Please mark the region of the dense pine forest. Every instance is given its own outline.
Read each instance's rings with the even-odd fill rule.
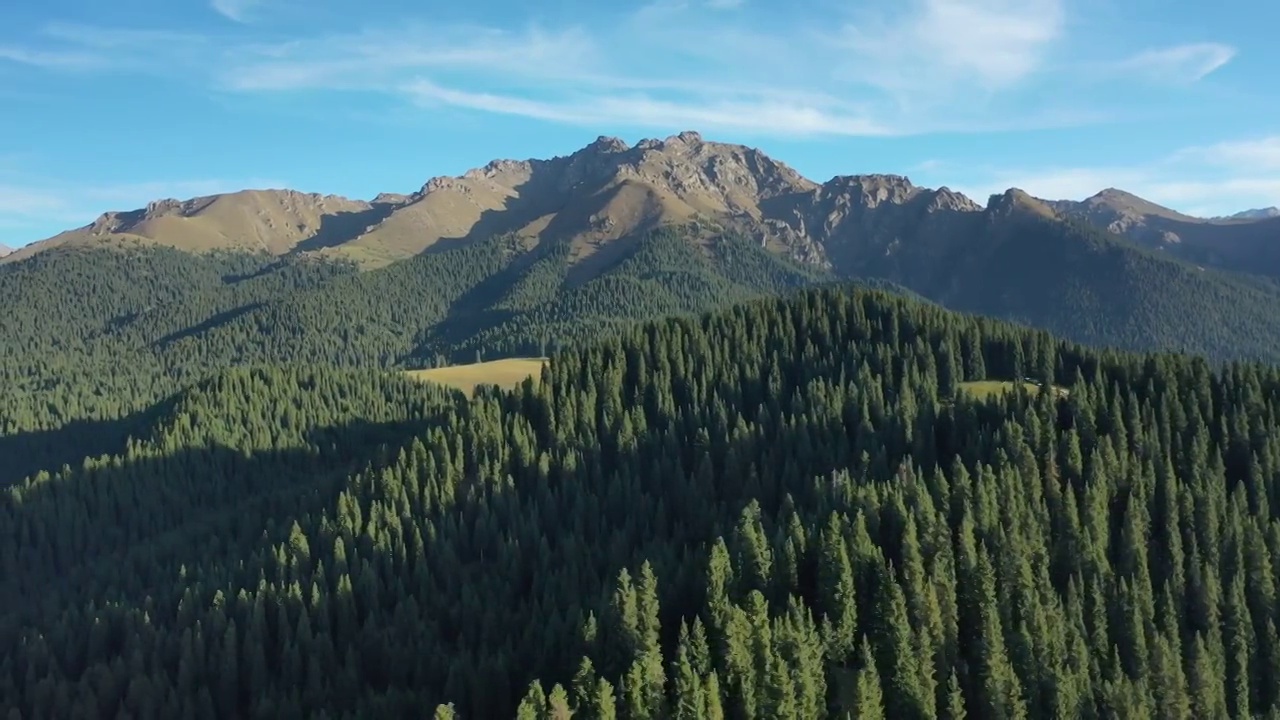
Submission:
[[[789,267],[758,264],[743,244],[740,265],[671,263],[683,276],[645,310],[681,316],[644,322],[644,312],[609,319],[610,284],[641,283],[660,262],[638,253],[634,272],[579,286],[539,275],[538,263],[504,265],[505,321],[462,322],[503,308],[458,266],[437,267],[428,291],[403,290],[403,303],[374,303],[375,293],[327,294],[370,275],[299,259],[271,268],[224,256],[175,276],[153,266],[164,254],[120,254],[152,282],[118,284],[74,254],[46,261],[84,264],[41,305],[18,303],[4,320],[4,454],[27,468],[0,497],[0,706],[13,718],[847,718],[1280,718],[1280,521],[1280,369],[1098,350],[881,291],[832,287],[752,300],[752,295],[808,284]],[[557,338],[547,370],[513,390],[484,389],[473,399],[385,371],[405,360]],[[0,284],[0,292],[27,301],[47,276],[27,265],[28,279]],[[736,286],[740,303],[700,316],[701,304]],[[1007,393],[976,394],[969,382],[1021,379]],[[82,307],[80,298],[107,296],[119,305]],[[547,332],[557,321],[581,334]]]

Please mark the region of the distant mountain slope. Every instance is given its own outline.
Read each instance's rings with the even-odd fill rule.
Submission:
[[[818,184],[754,148],[704,140],[697,132],[685,132],[663,139],[645,139],[632,146],[617,138],[603,137],[569,154],[548,159],[496,160],[456,177],[435,177],[411,194],[381,194],[370,202],[284,190],[254,190],[182,201],[162,199],[136,211],[106,213],[93,223],[24,248],[7,260],[16,261],[58,245],[141,243],[165,245],[194,252],[225,249],[283,254],[315,254],[353,260],[369,270],[436,248],[477,242],[508,233],[529,244],[569,242],[568,263],[585,267],[575,272],[580,278],[615,260],[637,236],[657,228],[697,223],[707,229],[706,237],[732,230],[775,252],[851,275],[888,269],[915,274],[949,236],[968,235],[982,222],[983,205],[948,189],[927,190],[897,175],[846,175]],[[1077,219],[1140,244],[1201,265],[1280,277],[1280,218],[1261,217],[1265,210],[1241,218],[1208,220],[1187,216],[1112,187],[1082,201],[1045,201],[1051,213]]]
[[[370,202],[276,190],[248,191],[185,201],[163,200],[131,213],[107,213],[90,225],[35,244],[20,255],[26,257],[53,246],[131,240],[156,243],[196,252],[214,249],[260,250],[276,254],[315,252],[354,259],[371,268],[418,254],[440,243],[474,242],[499,234],[511,234],[534,241],[567,239],[572,243],[571,262],[585,261],[610,242],[697,217],[753,221],[762,218],[760,203],[817,187],[791,169],[743,146],[704,142],[697,133],[683,133],[663,140],[646,140],[632,147],[617,139],[604,137],[572,154],[547,160],[498,160],[457,177],[436,177],[411,195],[382,195]]]
[[[1271,282],[1203,268],[1134,245],[1079,220],[1057,218],[1048,206],[1015,190],[993,199],[981,231],[962,246],[954,249],[940,266],[940,274],[924,286],[905,283],[951,308],[1009,319],[1042,328],[1080,342],[1131,349],[1160,349],[1190,352],[1218,358],[1279,358],[1276,332],[1280,332],[1280,287]]]
[[[1280,208],[1274,207],[1266,207],[1268,208],[1253,209],[1239,212],[1226,217],[1214,218],[1216,220],[1257,220],[1280,217]]]
[[[457,177],[436,177],[411,195],[381,195],[369,202],[279,190],[247,191],[184,201],[164,200],[132,212],[106,214],[88,226],[36,243],[13,259],[18,260],[59,245],[112,244],[128,241],[159,244],[196,252],[222,248],[275,254],[313,253],[353,259],[372,269],[432,248],[474,242],[508,233],[532,243],[568,241],[570,264],[605,265],[621,250],[613,245],[661,227],[701,222],[711,235],[729,229],[759,241],[764,247],[822,267],[830,263],[823,242],[834,235],[847,245],[851,234],[900,232],[902,223],[875,209],[907,202],[913,215],[932,209],[977,212],[982,207],[956,193],[918,188],[899,176],[847,176],[819,185],[752,147],[704,141],[698,133],[686,132],[660,140],[644,140],[631,147],[617,138],[602,137],[571,155],[544,160],[498,160]],[[856,244],[889,244],[893,237],[860,238]]]
[[[1078,219],[1127,238],[1145,247],[1159,250],[1194,263],[1233,271],[1280,277],[1280,218],[1263,213],[1212,219],[1194,218],[1154,204],[1120,190],[1107,189],[1082,202],[1058,201],[1049,204],[1061,215]]]
[[[572,250],[570,242],[532,246],[510,234],[463,246],[444,248],[367,272],[321,258],[223,252],[194,255],[158,245],[126,249],[66,246],[0,268],[0,378],[6,389],[6,403],[0,403],[0,435],[16,429],[84,433],[83,446],[96,447],[132,427],[115,422],[220,368],[268,363],[361,367],[424,367],[446,358],[461,363],[482,356],[539,354],[566,343],[590,341],[642,319],[710,310],[734,301],[835,280],[830,273],[773,254],[742,237],[726,236],[703,242],[696,227],[686,233],[665,229],[641,236],[622,255],[587,279],[574,278],[565,259]],[[113,430],[66,423],[75,419],[111,420]],[[863,285],[892,289],[891,284],[874,280]]]
[[[14,250],[0,243],[0,257],[4,257],[14,252]]]
[[[195,198],[183,201],[169,199],[152,202],[145,208],[127,212],[107,212],[89,225],[30,245],[13,254],[11,260],[19,260],[53,247],[93,245],[154,244],[194,252],[233,250],[279,255],[325,245],[335,238],[346,238],[389,213],[389,204],[364,202],[287,190],[246,190],[233,193]]]

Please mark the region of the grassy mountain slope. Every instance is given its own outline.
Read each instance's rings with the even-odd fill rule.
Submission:
[[[391,206],[385,203],[373,204],[330,195],[307,194],[289,190],[246,190],[233,193],[203,197],[182,201],[170,199],[153,202],[143,209],[127,212],[108,212],[89,225],[27,246],[12,254],[10,261],[20,260],[48,249],[63,246],[126,245],[160,245],[196,253],[223,250],[280,255],[323,247],[362,231],[388,214]]]

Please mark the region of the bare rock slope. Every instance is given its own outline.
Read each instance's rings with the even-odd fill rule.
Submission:
[[[135,211],[106,213],[91,224],[21,249],[5,260],[12,261],[60,244],[157,243],[195,252],[224,248],[279,254],[310,253],[346,258],[373,268],[430,250],[456,246],[499,234],[513,234],[532,246],[546,241],[569,242],[571,264],[605,264],[650,229],[672,224],[695,228],[708,238],[726,231],[737,232],[778,253],[845,273],[918,276],[942,273],[942,260],[965,250],[965,244],[1002,208],[1024,210],[1043,217],[1072,218],[1188,260],[1233,269],[1280,268],[1280,218],[1207,220],[1187,216],[1111,188],[1083,201],[1040,201],[1021,192],[993,197],[989,208],[947,188],[925,189],[898,175],[846,175],[819,184],[753,147],[708,141],[694,131],[643,141],[634,145],[605,136],[570,154],[549,159],[498,160],[455,177],[435,177],[411,194],[382,194],[369,201],[283,190],[251,190],[183,201],[161,200]]]
[[[286,190],[255,190],[184,200],[159,200],[135,211],[106,213],[91,224],[27,246],[14,259],[67,244],[157,243],[195,252],[222,249],[262,251],[277,255],[311,252],[347,257],[373,267],[417,254],[442,243],[448,246],[508,232],[535,243],[550,239],[571,241],[571,262],[583,262],[623,241],[664,225],[699,223],[710,234],[733,230],[748,235],[765,246],[817,264],[830,264],[856,246],[873,246],[888,253],[932,213],[977,212],[982,207],[956,192],[918,188],[900,176],[842,176],[820,185],[754,148],[706,141],[696,132],[684,132],[662,140],[646,139],[632,146],[617,138],[602,137],[570,155],[548,159],[497,160],[457,177],[435,177],[411,195],[380,195],[369,202]]]

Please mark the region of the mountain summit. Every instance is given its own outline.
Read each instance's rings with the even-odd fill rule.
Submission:
[[[817,267],[848,274],[899,273],[936,275],[938,257],[981,247],[965,241],[990,222],[1017,213],[1074,220],[1202,265],[1280,275],[1280,219],[1216,221],[1193,218],[1111,187],[1083,201],[1039,200],[1017,189],[992,197],[986,207],[951,189],[917,187],[906,176],[886,174],[839,175],[819,184],[755,148],[707,140],[689,130],[661,139],[643,139],[634,145],[605,135],[570,154],[546,159],[499,159],[459,175],[434,177],[410,194],[383,193],[369,201],[286,190],[251,190],[186,200],[163,199],[131,212],[108,212],[90,224],[23,248],[5,260],[11,262],[58,245],[138,243],[165,245],[194,252],[227,249],[282,255],[311,254],[353,260],[368,270],[425,252],[465,245],[498,235],[514,236],[528,248],[549,242],[569,243],[568,260],[590,274],[627,252],[639,236],[661,227],[695,227],[703,240],[732,231],[774,252]]]
[[[621,139],[603,136],[570,155],[548,159],[496,160],[458,176],[435,177],[411,194],[382,194],[369,201],[283,190],[255,190],[184,200],[161,200],[132,212],[108,212],[89,225],[28,246],[15,260],[54,246],[127,242],[167,245],[195,252],[222,248],[283,254],[311,252],[350,258],[372,268],[418,254],[443,243],[445,247],[509,233],[534,244],[551,239],[572,242],[571,261],[582,262],[626,239],[662,226],[702,222],[710,233],[732,230],[747,235],[769,248],[818,265],[830,265],[826,243],[887,246],[922,219],[936,213],[977,213],[983,208],[956,191],[915,187],[907,177],[892,175],[846,175],[818,184],[754,148],[705,140],[698,132],[687,131],[662,139],[644,139],[632,146]]]

